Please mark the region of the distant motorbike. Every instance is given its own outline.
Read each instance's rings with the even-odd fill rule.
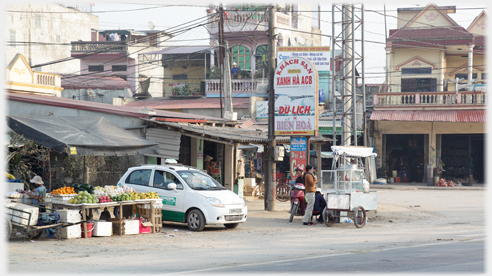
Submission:
[[[305,188],[304,184],[296,183],[290,193],[291,203],[290,213],[290,217],[289,222],[293,221],[294,216],[304,216],[305,208],[306,208],[305,193]]]

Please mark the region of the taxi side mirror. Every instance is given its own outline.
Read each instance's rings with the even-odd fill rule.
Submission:
[[[177,193],[178,191],[176,190],[177,186],[175,183],[171,183],[167,185],[167,188],[172,190]]]

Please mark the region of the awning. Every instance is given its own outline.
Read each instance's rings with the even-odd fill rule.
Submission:
[[[486,122],[486,111],[482,109],[483,110],[375,110],[371,115],[370,120],[379,121],[415,121],[438,122],[453,122],[484,123]]]
[[[61,117],[49,116],[45,117],[33,116],[7,116],[7,124],[14,132],[24,135],[24,137],[44,146],[52,149],[60,153],[66,152],[70,155],[79,156],[96,155],[94,156],[111,155],[121,156],[126,155],[149,154],[156,154],[158,149],[158,144],[152,141],[143,138],[133,133],[113,124],[103,117],[81,117],[73,116]]]

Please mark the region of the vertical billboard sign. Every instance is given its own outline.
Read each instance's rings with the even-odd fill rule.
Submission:
[[[298,167],[302,168],[304,172],[305,170],[306,164],[307,144],[307,140],[306,138],[296,137],[292,137],[290,143],[290,150],[291,154],[290,161],[290,167],[291,175],[294,176],[295,174],[295,168]]]
[[[318,127],[318,74],[316,69],[312,62],[304,58],[296,57],[290,57],[283,60],[277,67],[275,71],[274,87],[275,91],[275,135],[284,136],[316,136]]]

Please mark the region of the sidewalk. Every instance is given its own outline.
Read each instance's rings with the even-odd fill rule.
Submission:
[[[465,186],[445,187],[427,186],[427,183],[390,183],[392,184],[381,185],[375,184],[371,184],[370,187],[371,190],[386,189],[409,190],[486,190],[486,184],[482,183],[476,184],[472,184],[472,186]]]

